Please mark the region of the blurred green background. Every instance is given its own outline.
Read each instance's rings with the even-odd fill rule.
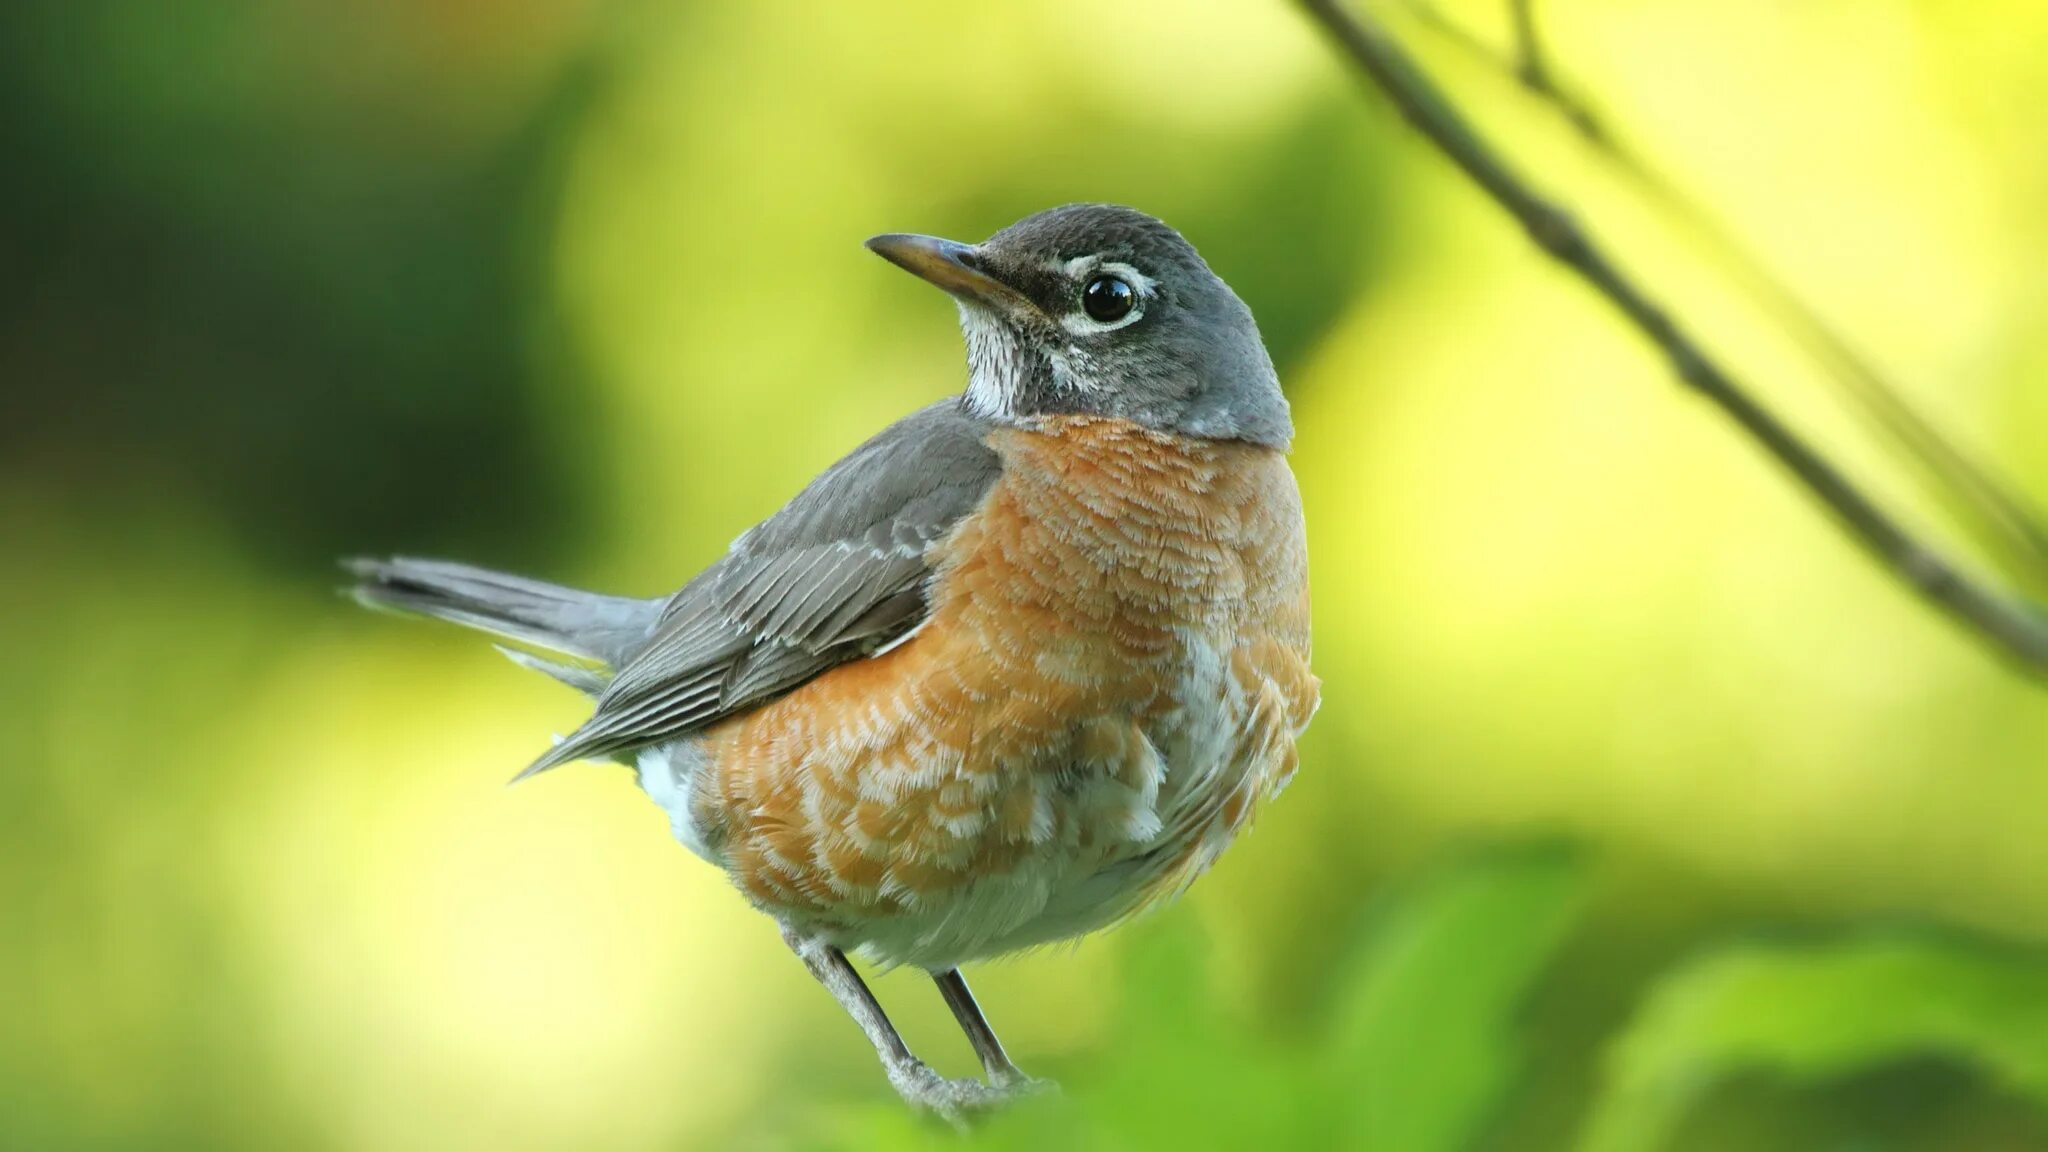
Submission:
[[[678,849],[626,773],[592,766],[500,787],[581,705],[455,630],[368,616],[333,596],[335,555],[368,550],[441,554],[639,595],[669,590],[859,438],[964,378],[951,307],[858,246],[881,230],[981,237],[1028,211],[1077,198],[1132,202],[1180,226],[1258,313],[1295,404],[1326,698],[1295,785],[1184,902],[1125,931],[970,973],[1021,1063],[1068,1086],[974,1138],[1004,1148],[1347,1147],[1378,1149],[2048,1149],[2048,698],[1901,592],[1629,333],[1401,127],[1283,2],[604,3],[600,0],[76,1],[0,8],[0,612],[9,642],[0,696],[0,1149],[429,1149],[950,1148],[962,1140],[901,1114],[858,1035],[722,879]],[[1640,150],[1711,205],[1962,441],[2048,501],[2048,13],[2037,0],[1559,0],[1543,9],[1558,60]],[[1549,114],[1411,19],[1394,22],[1476,115],[1680,306],[1750,380],[1927,527],[1941,524],[1785,340]],[[922,978],[898,972],[877,987],[918,1048],[957,1073],[971,1058]],[[1445,11],[1490,43],[1506,34],[1499,4],[1457,1]]]

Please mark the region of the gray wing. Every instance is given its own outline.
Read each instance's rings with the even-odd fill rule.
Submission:
[[[649,642],[622,664],[586,723],[521,774],[522,778],[574,760],[608,755],[683,736],[792,689],[842,662],[866,656],[914,628],[926,615],[927,550],[982,501],[1000,471],[998,459],[982,440],[990,426],[950,399],[920,410],[882,431],[818,477],[776,514],[740,537],[725,556],[670,599]]]

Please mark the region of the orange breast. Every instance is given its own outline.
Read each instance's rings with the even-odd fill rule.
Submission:
[[[1203,867],[1249,815],[1253,801],[1292,774],[1295,737],[1315,708],[1318,684],[1310,673],[1306,559],[1298,495],[1281,453],[1255,446],[1184,441],[1117,421],[1072,416],[991,435],[1005,469],[981,508],[936,547],[932,617],[894,650],[832,670],[794,693],[706,732],[692,817],[743,890],[769,912],[896,960],[943,964],[1086,929],[1122,914]]]

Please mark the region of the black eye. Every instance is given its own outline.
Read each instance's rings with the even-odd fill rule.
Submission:
[[[1130,313],[1136,302],[1136,291],[1125,280],[1112,276],[1099,276],[1088,283],[1082,291],[1082,306],[1089,316],[1099,322],[1108,323],[1120,320]]]

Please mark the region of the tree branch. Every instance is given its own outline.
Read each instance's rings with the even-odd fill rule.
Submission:
[[[2048,529],[2038,511],[2001,477],[1958,448],[1933,425],[1875,365],[1735,238],[1726,225],[1609,132],[1587,104],[1564,88],[1542,48],[1530,0],[1509,0],[1515,35],[1513,55],[1503,56],[1447,17],[1428,0],[1405,0],[1403,7],[1424,27],[1503,76],[1508,76],[1569,123],[1596,152],[1648,197],[1672,222],[1701,242],[1722,267],[1788,330],[1870,420],[1925,473],[1936,493],[2005,561],[2008,572],[2038,590],[2048,587]]]
[[[1516,174],[1370,14],[1347,12],[1336,0],[1298,0],[1302,7],[1408,121],[1452,163],[1522,225],[1540,248],[1588,282],[1664,353],[1678,377],[1724,412],[1833,513],[1841,525],[1895,576],[2033,674],[2048,677],[2048,616],[2035,606],[1985,586],[1914,535],[1736,381],[1652,297],[1614,263],[1586,229]]]
[[[1427,0],[1404,0],[1402,6],[1412,18],[1474,57],[1500,69],[1565,117],[1582,136],[1606,149],[1610,140],[1603,124],[1590,107],[1563,88],[1549,67],[1533,15],[1532,0],[1509,0],[1514,32],[1513,57],[1505,59]]]
[[[1561,88],[1550,68],[1533,11],[1534,0],[1509,0],[1516,55],[1514,73],[1522,84],[1533,93],[1547,100],[1564,114],[1583,135],[1597,142],[1607,139],[1604,127],[1588,108]]]

